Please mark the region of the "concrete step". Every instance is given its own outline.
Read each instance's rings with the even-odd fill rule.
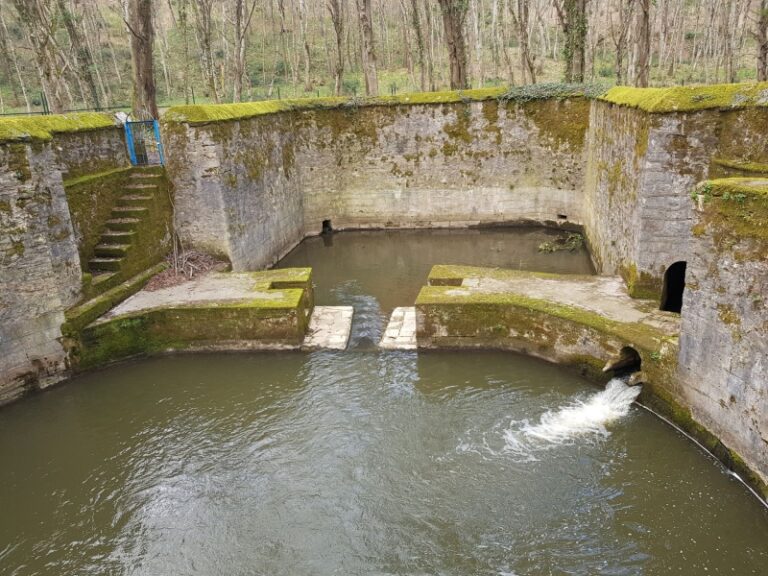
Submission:
[[[106,222],[107,225],[110,229],[120,231],[135,231],[141,219],[129,217],[117,217],[111,219]]]
[[[94,254],[98,257],[124,257],[127,253],[130,247],[130,244],[112,244],[103,243],[98,245],[95,247]]]
[[[139,206],[117,206],[112,209],[112,216],[116,218],[141,218],[148,214],[149,210],[147,207]]]
[[[115,243],[120,244],[130,243],[136,234],[136,231],[112,229],[108,228],[103,231],[100,238],[100,243],[109,244]]]
[[[415,307],[399,307],[394,309],[385,332],[379,345],[381,348],[395,350],[413,350],[417,348],[416,331],[416,316]]]
[[[107,281],[115,276],[116,272],[101,272],[92,275],[92,285],[95,286]]]
[[[122,187],[127,190],[158,190],[158,184],[146,183],[139,183],[137,184],[129,184]]]
[[[133,172],[131,175],[131,179],[139,180],[140,181],[145,180],[149,180],[158,179],[163,175],[158,172]]]
[[[117,202],[118,206],[128,207],[133,206],[143,206],[152,202],[155,198],[151,195],[141,194],[128,194],[120,197]]]
[[[334,350],[342,350],[346,349],[350,336],[353,313],[353,306],[314,306],[307,334],[302,345],[302,349],[307,350],[329,349]]]
[[[99,257],[89,260],[89,270],[99,270],[116,272],[120,270],[120,265],[122,261],[122,258],[116,257]]]

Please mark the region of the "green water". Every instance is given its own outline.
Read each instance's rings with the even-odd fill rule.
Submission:
[[[581,429],[574,425],[600,413],[599,389],[572,373],[540,361],[502,352],[379,352],[372,345],[381,329],[378,319],[424,282],[409,282],[408,266],[422,274],[433,258],[460,257],[461,234],[437,241],[410,235],[337,235],[331,248],[312,240],[289,257],[314,265],[320,301],[354,303],[361,312],[351,349],[345,352],[225,354],[158,358],[120,365],[94,373],[0,410],[0,575],[88,575],[559,575],[768,574],[768,514],[741,484],[686,439],[642,409],[624,406],[627,416]],[[475,257],[475,264],[512,265],[491,252]],[[572,431],[547,441],[540,433],[559,424]],[[580,255],[562,261],[559,269],[576,271],[584,262]],[[504,232],[511,246],[522,245],[528,233]],[[481,248],[498,240],[468,235],[464,241]],[[529,259],[541,269],[553,262],[533,252]]]

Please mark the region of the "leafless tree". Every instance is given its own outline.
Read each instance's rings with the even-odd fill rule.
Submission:
[[[758,45],[757,50],[757,77],[759,81],[768,81],[768,0],[761,0],[758,10],[757,26],[755,36]]]
[[[135,119],[155,119],[159,117],[156,99],[156,89],[154,75],[153,53],[154,33],[152,18],[152,0],[129,0],[127,7],[127,16],[125,22],[129,32],[132,57],[133,83],[133,91],[132,114]]]
[[[455,89],[464,89],[469,87],[468,66],[465,32],[465,26],[468,8],[468,0],[438,0],[442,12],[443,26],[448,52],[450,71],[450,88]]]
[[[361,58],[366,89],[366,94],[370,96],[376,96],[379,92],[377,67],[373,33],[372,12],[371,0],[355,0],[356,2],[360,33],[360,48]]]

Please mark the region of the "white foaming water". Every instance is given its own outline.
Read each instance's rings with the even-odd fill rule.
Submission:
[[[506,449],[512,452],[525,452],[532,447],[527,445],[532,441],[540,440],[550,444],[561,444],[580,436],[608,436],[605,425],[627,415],[631,405],[641,391],[641,386],[627,386],[622,380],[614,378],[610,381],[604,390],[593,395],[583,401],[576,401],[555,411],[547,411],[537,424],[526,423],[516,429],[508,429],[505,433]]]

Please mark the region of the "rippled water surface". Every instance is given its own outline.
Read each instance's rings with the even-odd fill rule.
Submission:
[[[374,347],[384,310],[409,302],[396,298],[398,291],[415,290],[403,268],[413,265],[425,276],[430,257],[445,258],[444,252],[399,254],[409,236],[363,235],[367,248],[357,256],[359,275],[347,257],[356,244],[339,234],[332,249],[306,246],[290,256],[315,265],[319,300],[357,304],[361,312],[351,349],[345,352],[279,353],[185,356],[145,360],[100,371],[0,410],[0,574],[89,575],[510,575],[767,574],[768,515],[744,488],[695,446],[653,416],[629,404],[628,391],[617,381],[604,392],[569,371],[531,359],[500,352],[378,352]],[[509,265],[476,257],[477,264]],[[385,280],[371,285],[369,275]]]

